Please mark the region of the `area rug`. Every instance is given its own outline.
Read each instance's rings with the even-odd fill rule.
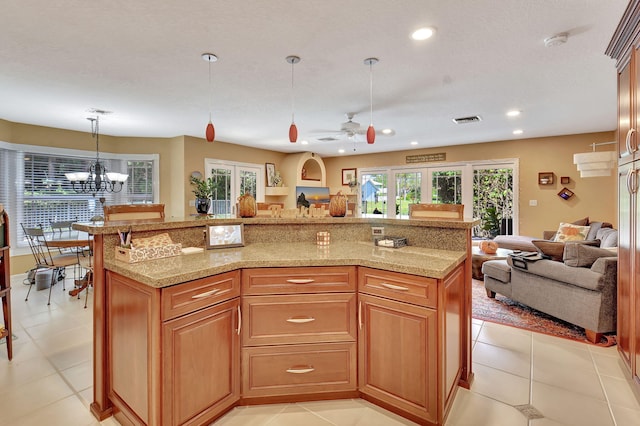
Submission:
[[[486,294],[483,281],[473,279],[472,290],[472,318],[497,323],[545,334],[591,344],[586,338],[583,328],[574,325],[558,319],[512,300],[497,293],[495,299],[489,298]],[[611,346],[616,344],[615,334],[607,334],[595,345],[602,346]]]

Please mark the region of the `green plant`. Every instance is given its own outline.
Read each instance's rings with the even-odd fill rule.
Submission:
[[[487,207],[483,219],[482,229],[488,232],[491,236],[497,236],[500,229],[501,222],[501,218],[496,208],[494,207]]]
[[[193,192],[197,198],[204,199],[208,199],[212,197],[212,194],[215,187],[213,177],[206,179],[202,179],[192,176],[190,178],[190,182],[193,187],[192,193]]]

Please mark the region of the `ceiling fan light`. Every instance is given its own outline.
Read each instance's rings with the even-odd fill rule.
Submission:
[[[366,137],[367,135],[367,143],[369,144],[373,144],[375,141],[375,130],[373,126],[371,125],[370,125],[367,130]]]
[[[294,122],[290,125],[289,132],[289,139],[291,143],[295,143],[297,142],[298,132],[297,127]]]
[[[206,128],[206,140],[209,142],[213,142],[215,137],[215,130],[213,125],[211,121],[210,120]]]

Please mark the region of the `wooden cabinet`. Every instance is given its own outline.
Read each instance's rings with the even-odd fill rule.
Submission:
[[[616,60],[618,72],[618,142],[619,164],[618,175],[619,221],[618,282],[617,303],[617,345],[619,353],[636,385],[634,389],[640,399],[640,213],[638,193],[638,187],[640,183],[640,155],[637,130],[640,124],[640,53],[638,49],[640,42],[640,0],[631,0],[619,24],[607,49],[606,53]]]
[[[464,281],[464,268],[462,264],[443,280],[439,280],[367,268],[359,268],[359,302],[358,306],[359,346],[359,389],[366,398],[381,403],[387,408],[398,411],[405,416],[422,424],[443,424],[465,365],[463,353],[465,335],[463,322],[465,288]]]
[[[242,277],[243,346],[242,351],[242,395],[244,400],[279,397],[324,394],[354,396],[357,388],[356,308],[356,267],[310,267],[306,268],[260,268],[243,270]]]
[[[240,300],[240,272],[236,271],[161,289],[150,287],[112,272],[107,272],[108,368],[112,376],[108,386],[109,399],[114,403],[114,415],[123,424],[146,425],[188,425],[205,424],[237,403],[240,397]]]
[[[359,373],[360,391],[370,396],[413,414],[418,417],[435,423],[437,416],[436,394],[437,390],[437,351],[436,310],[363,294],[359,298],[359,308],[361,332],[359,343]]]

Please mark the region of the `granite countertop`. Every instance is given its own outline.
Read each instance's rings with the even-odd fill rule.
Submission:
[[[327,246],[318,246],[314,243],[304,242],[278,243],[252,243],[243,247],[207,250],[203,252],[129,264],[121,261],[105,259],[105,268],[155,288],[165,287],[241,268],[266,267],[333,266],[363,266],[429,277],[439,279],[443,278],[465,259],[467,255],[465,251],[450,251],[408,246],[396,249],[377,247],[371,242],[344,242],[336,241]]]
[[[213,216],[204,215],[184,218],[171,218],[155,221],[151,220],[141,221],[106,222],[92,222],[74,223],[73,229],[87,232],[94,235],[107,234],[114,234],[125,225],[135,232],[152,230],[157,231],[173,229],[190,228],[201,226],[212,225],[237,224],[242,223],[246,225],[293,225],[316,224],[342,224],[346,225],[357,224],[369,224],[373,226],[378,225],[393,224],[407,226],[438,228],[470,229],[479,223],[479,219],[452,220],[440,219],[410,219],[364,218],[360,217],[292,218],[293,219],[283,218],[259,217],[251,218],[217,218]]]

